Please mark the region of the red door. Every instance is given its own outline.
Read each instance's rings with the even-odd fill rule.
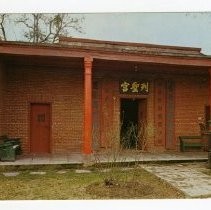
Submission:
[[[48,104],[31,104],[31,153],[50,153],[50,105]]]

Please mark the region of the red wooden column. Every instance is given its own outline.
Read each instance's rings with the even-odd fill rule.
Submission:
[[[84,60],[84,136],[83,149],[83,153],[87,155],[92,153],[92,66],[93,58],[89,57],[85,57]]]

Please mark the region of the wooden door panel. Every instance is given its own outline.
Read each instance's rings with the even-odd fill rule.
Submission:
[[[34,153],[49,153],[50,151],[50,105],[48,104],[31,104],[31,152]]]

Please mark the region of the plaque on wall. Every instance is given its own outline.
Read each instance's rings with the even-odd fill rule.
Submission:
[[[149,92],[149,82],[147,81],[131,80],[122,80],[119,82],[119,86],[120,94],[137,94],[144,95],[142,94],[147,95]]]

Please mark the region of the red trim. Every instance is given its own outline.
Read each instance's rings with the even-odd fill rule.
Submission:
[[[0,42],[0,49],[1,55],[10,55],[35,56],[39,56],[48,57],[46,56],[55,57],[77,57],[81,58],[91,56],[96,59],[128,61],[147,63],[162,64],[192,66],[198,66],[211,67],[211,56],[179,56],[173,55],[175,56],[165,55],[152,55],[140,53],[124,52],[109,52],[104,49],[100,50],[96,48],[90,49],[88,48],[86,49],[82,47],[80,48],[75,48],[70,46],[58,45],[55,44],[51,46],[47,45],[43,45],[21,44],[5,42]]]

